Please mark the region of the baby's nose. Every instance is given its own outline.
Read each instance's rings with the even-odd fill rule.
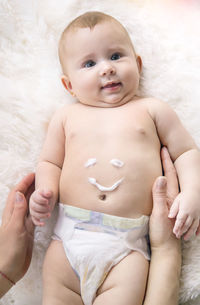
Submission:
[[[115,74],[116,72],[115,68],[112,64],[108,62],[104,62],[101,67],[100,74],[102,76],[106,76],[111,74]]]

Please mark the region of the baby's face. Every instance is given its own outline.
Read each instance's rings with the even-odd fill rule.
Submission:
[[[138,68],[139,64],[139,60],[135,55],[132,45],[127,35],[117,23],[109,22],[96,25],[92,30],[85,28],[78,29],[74,32],[68,32],[66,40],[67,50],[64,58],[63,67],[66,74],[63,79],[69,91],[73,92],[81,103],[92,106],[101,107],[114,107],[122,105],[131,100],[135,95],[139,85],[140,72]]]

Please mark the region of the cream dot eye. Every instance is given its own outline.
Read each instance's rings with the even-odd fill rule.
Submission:
[[[124,164],[124,162],[118,159],[114,159],[110,160],[110,162],[113,166],[121,168]]]
[[[96,158],[91,158],[89,159],[88,159],[86,163],[83,165],[87,168],[96,164],[97,161]]]

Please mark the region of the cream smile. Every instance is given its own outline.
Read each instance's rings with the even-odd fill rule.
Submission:
[[[95,178],[89,177],[88,180],[92,185],[96,186],[99,190],[104,192],[108,191],[112,191],[116,189],[121,183],[124,179],[125,178],[122,178],[113,184],[112,186],[108,187],[103,186],[98,183],[97,182]]]

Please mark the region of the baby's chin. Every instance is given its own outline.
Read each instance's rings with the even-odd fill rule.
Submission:
[[[124,98],[122,99],[109,99],[101,100],[93,102],[92,100],[92,102],[88,101],[80,101],[80,103],[88,106],[103,108],[111,108],[118,107],[124,105],[133,99],[129,98]]]

